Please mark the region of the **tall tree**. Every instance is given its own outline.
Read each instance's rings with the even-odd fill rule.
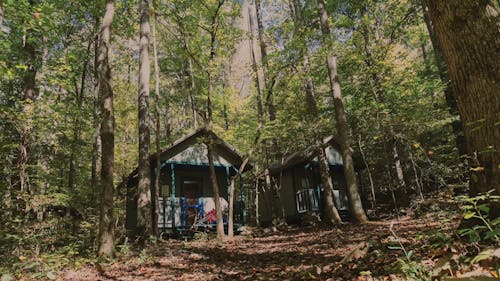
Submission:
[[[447,104],[448,105],[450,114],[455,116],[459,115],[457,104],[453,96],[452,92],[452,88],[450,84],[448,72],[446,65],[443,60],[443,56],[442,52],[433,24],[430,19],[427,6],[425,0],[421,0],[420,5],[421,6],[424,20],[430,39],[433,48],[440,79],[445,86],[444,92]],[[453,121],[452,125],[455,136],[455,139],[458,150],[460,156],[467,154],[463,133],[463,125],[460,119]]]
[[[161,150],[160,146],[161,132],[160,107],[160,72],[158,60],[157,39],[156,27],[157,25],[157,12],[155,7],[154,13],[154,17],[152,27],[152,37],[154,69],[155,93],[155,136],[156,156],[154,184],[154,188],[152,191],[152,197],[153,227],[152,227],[154,235],[158,235],[158,209],[157,205],[159,193],[160,179],[160,156]]]
[[[140,0],[140,15],[139,72],[138,116],[139,124],[139,161],[138,172],[139,180],[138,184],[137,219],[137,233],[142,239],[146,239],[152,232],[151,188],[151,174],[149,157],[150,149],[149,108],[150,80],[149,43],[150,27],[149,23],[150,17],[149,0]]]
[[[113,89],[111,85],[111,71],[109,61],[111,27],[115,10],[115,5],[113,0],[107,0],[100,33],[100,40],[98,52],[97,66],[98,72],[98,89],[102,118],[100,132],[102,144],[101,171],[101,201],[98,239],[99,245],[98,256],[110,256],[114,255],[114,223],[113,218],[114,196],[113,170],[114,162],[114,119],[113,96]]]
[[[263,20],[262,9],[260,0],[255,0],[255,7],[257,23],[257,30],[261,61],[262,76],[263,82],[261,86],[261,90],[265,95],[263,100],[267,110],[266,112],[270,122],[276,121],[276,108],[273,101],[273,89],[275,81],[275,77],[271,78],[269,74],[269,65],[267,48],[267,44],[264,38],[264,33],[265,33]],[[266,190],[271,193],[272,202],[271,204],[273,225],[277,225],[285,223],[280,197],[280,193],[277,185],[272,182],[271,176],[269,170],[269,160],[276,160],[279,158],[277,138],[272,138],[271,142],[273,147],[274,153],[269,153],[269,141],[263,141],[263,149],[265,161],[264,173]]]
[[[335,115],[337,130],[338,140],[340,147],[343,160],[344,172],[347,185],[347,193],[349,200],[351,212],[353,213],[355,219],[361,223],[367,222],[367,218],[363,208],[359,193],[358,188],[350,144],[349,138],[349,126],[344,108],[339,80],[337,70],[337,57],[333,54],[328,55],[326,60],[329,78],[331,95],[332,95],[334,103]],[[318,0],[318,10],[321,29],[323,36],[323,42],[328,45],[331,38],[329,22],[324,0]]]
[[[205,118],[206,126],[210,132],[213,128],[213,107],[212,102],[215,80],[213,70],[215,62],[217,38],[220,22],[220,14],[224,4],[225,0],[218,0],[211,15],[210,23],[210,27],[208,31],[210,37],[209,58],[209,66],[207,71],[208,87],[207,95],[206,114]],[[206,142],[209,165],[210,179],[213,190],[217,221],[217,239],[223,239],[224,235],[224,229],[222,212],[222,208],[220,202],[220,196],[214,164],[214,139],[210,139]],[[211,9],[211,6],[206,8]]]
[[[500,22],[498,4],[488,0],[470,1],[448,0],[426,0],[432,22],[447,66],[453,92],[464,127],[465,139],[471,167],[470,188],[471,195],[495,189],[496,194],[500,195],[500,131],[498,120],[500,109],[499,85],[500,69],[500,54],[498,50],[500,31],[497,26]]]
[[[306,97],[305,98],[308,110],[309,122],[312,124],[322,124],[319,122],[319,110],[317,104],[315,90],[310,71],[309,53],[307,43],[304,34],[300,34],[303,29],[302,7],[299,0],[293,0],[291,12],[294,16],[295,28],[296,35],[301,42],[300,50],[302,58],[302,62],[304,71],[304,85]],[[325,196],[325,206],[326,220],[330,223],[341,223],[342,221],[334,202],[333,182],[330,175],[329,164],[326,155],[322,137],[319,131],[318,125],[312,125],[313,127],[319,159],[320,167],[321,184],[323,188]]]

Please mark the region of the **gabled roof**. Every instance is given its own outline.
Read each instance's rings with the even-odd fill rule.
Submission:
[[[310,161],[314,159],[317,155],[318,150],[317,149],[317,145],[311,145],[305,149],[291,154],[287,156],[281,161],[277,161],[273,163],[269,166],[269,170],[270,174],[276,174],[288,168],[305,161]],[[323,140],[323,146],[332,146],[335,150],[339,151],[340,146],[333,136],[329,136]]]
[[[216,135],[212,130],[202,127],[176,141],[169,147],[160,152],[160,162],[166,161],[177,155],[192,146],[208,141],[212,141],[213,143],[214,153],[223,158],[237,169],[240,167],[243,162],[243,156],[239,154],[237,150],[232,146]],[[150,163],[153,168],[156,164],[156,160],[157,154],[155,153],[150,155]],[[137,176],[138,168],[137,168],[127,177],[127,181]],[[245,167],[245,171],[252,169],[252,166],[249,162]]]

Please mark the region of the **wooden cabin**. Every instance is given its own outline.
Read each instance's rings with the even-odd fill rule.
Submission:
[[[276,162],[270,165],[269,170],[272,179],[272,183],[278,187],[279,191],[280,200],[285,218],[288,223],[298,223],[303,215],[309,212],[315,212],[321,215],[323,211],[323,190],[321,183],[320,172],[317,153],[314,145],[302,151],[296,152],[284,158],[283,161]],[[343,163],[338,144],[332,136],[324,140],[326,146],[325,151],[329,163],[330,173],[333,182],[335,202],[341,216],[346,221],[349,217],[349,207],[346,187],[346,183],[343,170]],[[260,180],[260,187],[258,205],[260,223],[264,226],[271,224],[272,220],[271,204],[273,204],[273,199],[271,193],[264,188],[264,180]]]
[[[205,142],[212,141],[214,148],[214,163],[220,195],[220,199],[225,223],[227,219],[228,197],[230,180],[238,171],[243,161],[242,156],[230,145],[217,136],[214,132],[201,128],[177,141],[172,146],[160,152],[160,169],[156,168],[156,154],[151,155],[150,159],[151,165],[152,184],[154,184],[155,173],[160,172],[159,196],[157,204],[158,208],[158,229],[163,233],[170,233],[192,229],[207,228],[213,228],[215,224],[215,205],[209,173],[209,165]],[[137,192],[138,176],[137,169],[128,176],[126,185],[127,189],[126,228],[128,235],[134,235],[137,222]],[[236,182],[234,220],[235,224],[245,224],[246,216],[244,205],[245,195],[242,189],[244,179],[242,174]],[[244,171],[251,169],[251,165],[247,164]]]

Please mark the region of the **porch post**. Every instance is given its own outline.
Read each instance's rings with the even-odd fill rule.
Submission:
[[[166,201],[165,192],[162,192],[161,188],[160,188],[159,192],[161,192],[162,199],[163,217],[163,232],[167,231],[166,230]],[[160,170],[161,172],[161,167]],[[160,186],[161,187],[161,183]]]
[[[229,166],[227,166],[225,167],[226,173],[226,182],[227,188],[226,186],[227,192],[227,196],[228,208],[229,208],[230,200],[230,171]],[[233,202],[233,223],[234,221],[234,201]],[[229,209],[228,210],[228,216],[227,220],[229,220]],[[232,198],[234,199],[234,197]]]
[[[244,192],[243,187],[244,186],[243,181],[243,176],[244,175],[240,174],[240,198],[242,206],[242,224],[245,225],[246,225],[246,208]]]
[[[175,205],[176,202],[175,197],[175,164],[173,163],[171,163],[171,200],[172,218],[172,229],[175,230],[175,214],[176,210]]]
[[[226,174],[227,196],[228,203],[229,203],[230,193],[230,174],[229,167],[227,166],[225,167],[226,173]]]

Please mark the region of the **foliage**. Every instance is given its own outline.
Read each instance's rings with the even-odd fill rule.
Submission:
[[[462,204],[463,216],[464,220],[470,220],[475,221],[469,227],[465,227],[459,230],[460,235],[468,237],[469,241],[473,243],[482,242],[493,242],[500,246],[500,217],[494,217],[494,214],[490,213],[491,208],[500,203],[500,196],[493,195],[491,190],[488,194],[481,194],[473,197],[465,196],[460,196],[455,199]]]

